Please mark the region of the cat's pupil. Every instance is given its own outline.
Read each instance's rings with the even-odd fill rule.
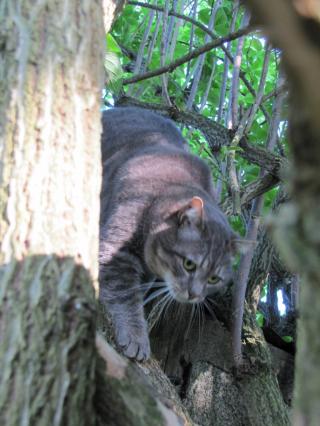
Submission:
[[[185,269],[189,272],[191,272],[195,270],[196,269],[196,265],[192,260],[185,258],[184,257],[183,265]]]
[[[219,276],[215,275],[211,276],[208,280],[208,283],[213,284],[219,283],[218,282],[222,279]]]

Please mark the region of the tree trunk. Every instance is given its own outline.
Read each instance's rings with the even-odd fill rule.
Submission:
[[[281,1],[276,4],[268,3],[268,8],[262,7],[255,1],[249,1],[258,21],[265,24],[272,37],[274,43],[283,50],[283,60],[292,89],[291,97],[290,140],[294,162],[292,176],[292,203],[282,211],[275,227],[275,237],[284,258],[292,269],[300,272],[302,276],[300,306],[300,319],[298,329],[298,350],[296,367],[295,402],[294,424],[298,426],[317,425],[320,417],[319,401],[320,385],[319,344],[316,338],[320,316],[320,312],[317,301],[320,296],[319,249],[320,245],[318,208],[320,201],[319,176],[320,154],[319,144],[320,136],[319,116],[320,112],[320,93],[317,74],[320,64],[319,38],[320,34],[319,18],[315,5],[310,7],[303,1],[300,6]]]
[[[320,390],[320,346],[318,336],[320,313],[318,302],[320,295],[320,270],[319,266],[320,250],[320,218],[319,214],[320,196],[320,181],[319,177],[320,159],[320,89],[319,84],[320,52],[319,43],[320,35],[319,8],[317,3],[302,1],[298,3],[275,0],[260,2],[256,0],[248,0],[256,21],[264,26],[274,44],[282,50],[283,62],[291,88],[290,111],[290,142],[293,160],[293,168],[291,172],[291,186],[292,202],[280,211],[279,217],[274,224],[274,235],[280,252],[290,268],[301,274],[301,295],[299,299],[299,313],[295,387],[295,412],[293,422],[295,426],[315,426],[319,424],[320,412],[319,400]]]
[[[178,392],[184,404],[188,409],[193,421],[204,426],[240,426],[289,425],[288,411],[283,401],[272,365],[272,361],[268,347],[259,328],[256,324],[255,317],[246,310],[244,318],[243,337],[243,345],[245,365],[240,374],[236,374],[233,367],[230,327],[231,314],[230,307],[231,300],[227,297],[223,300],[217,300],[212,312],[200,312],[189,328],[190,313],[182,310],[177,311],[173,309],[166,312],[165,319],[152,333],[152,349],[162,368],[175,384]]]
[[[1,87],[0,108],[1,141],[0,210],[0,268],[1,338],[0,425],[109,425],[190,425],[191,421],[177,398],[174,412],[174,391],[155,361],[143,367],[136,366],[118,355],[101,337],[97,338],[98,355],[95,344],[95,307],[93,284],[97,283],[99,200],[101,168],[100,151],[100,101],[103,72],[104,34],[101,4],[97,1],[9,1],[2,5],[0,19],[0,36],[3,58],[0,64]],[[104,1],[106,31],[123,2]]]
[[[94,391],[94,345],[93,284],[97,282],[97,269],[100,175],[100,99],[103,80],[104,33],[102,8],[99,1],[60,0],[54,1],[10,0],[1,3],[0,34],[2,54],[0,65],[1,86],[0,109],[1,160],[0,191],[0,277],[2,322],[1,327],[1,394],[0,399],[1,425],[50,425],[89,425],[95,422],[92,398]]]

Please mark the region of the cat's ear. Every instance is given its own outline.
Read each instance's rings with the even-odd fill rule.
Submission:
[[[200,197],[196,196],[194,196],[186,207],[181,210],[179,216],[179,220],[180,224],[184,224],[186,223],[193,224],[198,226],[202,226],[203,225],[204,205],[203,201]]]

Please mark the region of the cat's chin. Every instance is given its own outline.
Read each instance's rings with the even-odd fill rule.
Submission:
[[[183,292],[178,292],[173,289],[171,289],[171,293],[173,297],[177,302],[185,304],[195,304],[200,303],[204,301],[204,298],[202,297],[195,297],[190,299],[187,291]]]
[[[204,297],[201,296],[190,298],[187,290],[183,291],[179,288],[178,284],[176,284],[174,279],[170,272],[166,272],[164,275],[164,279],[167,284],[167,286],[171,295],[177,302],[187,304],[193,304],[200,303],[204,301]]]
[[[203,302],[204,299],[202,298],[195,298],[191,299],[179,296],[176,296],[175,298],[179,303],[190,304],[197,304]]]

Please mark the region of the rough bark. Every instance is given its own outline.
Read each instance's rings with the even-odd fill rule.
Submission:
[[[94,388],[94,316],[91,311],[93,296],[93,283],[97,281],[97,267],[100,171],[100,96],[103,79],[104,32],[101,5],[99,1],[53,1],[9,0],[1,3],[0,24],[0,40],[2,55],[0,65],[0,135],[1,139],[0,168],[0,252],[1,370],[0,423],[8,425],[89,425],[95,422],[92,399]]]
[[[97,425],[102,426],[117,426],[121,425],[132,426],[191,426],[193,423],[169,380],[162,371],[157,361],[153,359],[143,364],[139,364],[129,360],[122,356],[108,343],[102,335],[98,334],[96,342],[99,354],[96,373],[96,382],[95,405],[97,416]]]
[[[139,368],[118,355],[114,359],[126,366],[126,377],[114,378],[112,359],[102,360],[95,349],[95,307],[93,283],[97,281],[98,210],[100,183],[100,97],[103,78],[104,35],[101,4],[97,2],[61,1],[36,3],[26,0],[5,2],[1,10],[0,35],[3,51],[3,59],[0,66],[2,96],[0,102],[1,146],[0,265],[1,340],[0,423],[4,425],[109,425],[113,424],[142,425],[191,424],[181,406],[177,414],[165,405],[169,403],[155,396],[155,391],[144,376],[154,377],[154,383],[166,382],[161,388],[173,402],[169,382],[156,366]],[[115,9],[115,2],[104,2],[106,23]],[[111,351],[103,351],[108,345],[98,338],[98,348],[102,356]]]
[[[95,355],[94,338],[95,332],[94,311],[95,307],[93,287],[89,285],[90,279],[88,271],[80,265],[77,265],[73,257],[59,257],[55,255],[35,255],[26,257],[20,262],[13,260],[8,264],[2,265],[0,270],[1,304],[1,342],[0,353],[1,365],[0,394],[0,424],[5,425],[61,425],[88,426],[96,424],[93,406],[95,367]]]
[[[1,199],[0,216],[1,224],[0,239],[1,243],[0,260],[8,264],[13,259],[21,260],[25,256],[35,254],[56,254],[60,256],[71,256],[91,271],[94,281],[97,276],[97,247],[100,174],[100,123],[99,102],[103,73],[103,37],[102,12],[99,2],[60,1],[56,2],[44,1],[39,4],[27,0],[6,2],[2,9],[0,26],[3,54],[0,71],[1,77],[0,121],[2,146],[1,159]],[[91,28],[87,22],[96,22]]]
[[[188,409],[193,421],[203,426],[250,425],[254,426],[263,425],[289,425],[288,413],[282,398],[273,368],[269,350],[260,330],[255,324],[255,318],[246,310],[244,321],[244,331],[243,338],[245,367],[241,375],[234,375],[231,345],[230,320],[231,316],[230,307],[230,299],[226,298],[224,301],[216,300],[213,306],[214,314],[208,312],[203,312],[202,316],[195,319],[189,328],[190,312],[175,309],[167,311],[164,322],[152,332],[152,349],[162,368],[175,385],[184,404]]]

